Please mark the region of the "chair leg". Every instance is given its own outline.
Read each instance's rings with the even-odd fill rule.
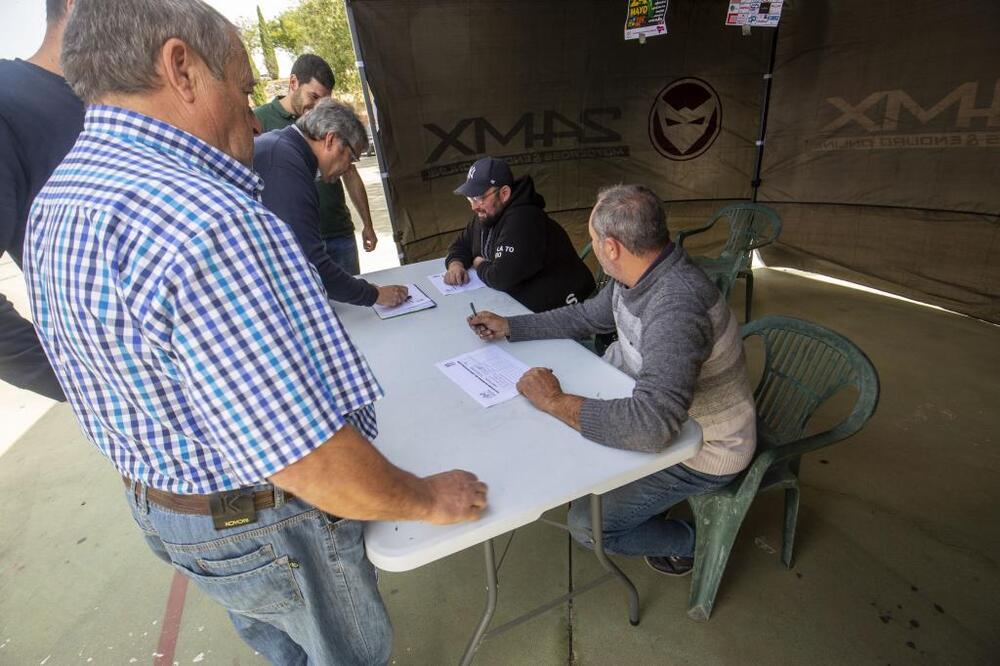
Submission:
[[[719,586],[731,551],[748,505],[741,502],[728,502],[714,497],[693,497],[688,499],[695,513],[696,535],[696,545],[692,581],[687,614],[694,621],[706,621],[710,618]]]
[[[782,552],[782,561],[786,568],[791,568],[792,557],[799,505],[800,493],[798,486],[785,489],[785,501],[784,524]]]
[[[745,323],[749,323],[751,320],[752,300],[753,294],[753,274],[752,269],[742,272],[746,283],[745,290]]]

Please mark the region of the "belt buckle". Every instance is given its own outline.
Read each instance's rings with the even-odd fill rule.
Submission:
[[[219,492],[210,496],[209,500],[211,512],[215,529],[220,530],[252,524],[257,522],[253,488]]]

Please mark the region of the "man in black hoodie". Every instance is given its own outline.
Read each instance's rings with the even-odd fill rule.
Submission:
[[[477,161],[469,170],[466,181],[454,192],[467,198],[475,216],[450,247],[445,262],[447,270],[443,280],[448,284],[460,285],[468,282],[468,268],[475,268],[481,280],[490,287],[506,292],[535,313],[584,300],[596,288],[593,276],[575,251],[565,230],[545,213],[543,197],[535,191],[532,177],[526,176],[515,181],[507,164],[498,158],[486,157]]]

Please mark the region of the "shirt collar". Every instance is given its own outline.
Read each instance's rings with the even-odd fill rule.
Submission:
[[[264,182],[249,168],[223,152],[191,134],[165,122],[128,109],[104,105],[92,105],[87,107],[84,122],[84,133],[112,135],[127,142],[143,144],[157,151],[181,160],[191,167],[207,173],[239,188],[252,197],[258,198]]]
[[[293,121],[299,117],[286,111],[281,102],[284,96],[276,96],[271,103],[276,113],[281,117],[287,120]]]
[[[294,124],[280,131],[288,134],[293,140],[305,159],[310,170],[316,170],[317,177],[321,178],[321,174],[318,168],[318,160],[311,147],[310,147],[307,136]]]
[[[675,246],[672,241],[668,241],[667,245],[663,249],[651,265],[647,268],[636,282],[636,286],[660,264],[670,256]]]

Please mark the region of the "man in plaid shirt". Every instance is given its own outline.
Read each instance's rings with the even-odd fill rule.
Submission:
[[[477,518],[486,504],[486,487],[471,474],[457,469],[421,479],[391,465],[368,441],[377,434],[372,403],[383,395],[379,384],[345,332],[290,230],[260,204],[261,181],[250,169],[256,121],[246,99],[255,82],[235,27],[200,0],[77,0],[67,27],[62,55],[67,80],[88,106],[82,135],[37,198],[30,214],[24,266],[40,339],[85,433],[122,474],[133,515],[152,549],[225,606],[242,638],[275,663],[386,663],[391,652],[391,631],[363,545],[361,519],[407,519],[447,523]]]

